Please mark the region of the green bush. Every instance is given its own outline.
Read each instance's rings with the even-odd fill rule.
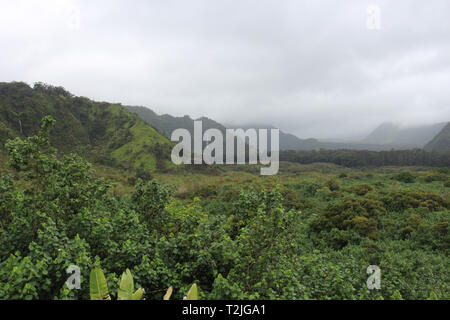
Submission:
[[[374,188],[367,184],[358,184],[360,185],[356,185],[349,188],[349,191],[357,195],[362,196],[366,195],[369,192],[373,190],[373,189]]]
[[[416,180],[415,179],[414,175],[407,171],[404,171],[394,176],[393,179],[399,181],[399,182],[408,183],[412,183]]]
[[[334,191],[339,190],[340,186],[337,180],[333,179],[330,179],[325,182],[325,186],[326,186],[332,191]]]

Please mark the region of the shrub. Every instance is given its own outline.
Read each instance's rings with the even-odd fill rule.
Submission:
[[[333,179],[330,179],[326,181],[325,184],[331,191],[334,191],[339,190],[340,186],[337,180]]]
[[[391,192],[381,197],[381,200],[389,211],[400,212],[405,210],[409,208],[415,208],[422,207],[427,208],[431,211],[436,211],[440,208],[449,208],[450,204],[448,200],[446,200],[441,196],[437,194],[429,192],[419,191],[404,191],[400,192]]]
[[[394,176],[393,179],[399,181],[399,182],[408,183],[412,183],[415,181],[415,177],[408,171],[404,171]]]
[[[369,192],[373,190],[373,189],[370,185],[366,184],[358,184],[360,185],[356,185],[349,188],[349,191],[356,194],[356,195],[363,196],[367,194]]]
[[[445,173],[437,171],[438,172],[432,172],[431,174],[427,174],[424,179],[424,181],[430,183],[430,182],[439,181],[445,181],[448,179],[448,175]]]
[[[314,232],[321,233],[325,231],[333,233],[342,239],[338,241],[342,246],[346,244],[354,238],[351,234],[352,232],[360,236],[366,237],[370,235],[371,238],[376,238],[376,233],[379,217],[385,210],[382,202],[376,200],[364,199],[347,198],[335,203],[328,205],[324,212],[311,222],[311,227]]]

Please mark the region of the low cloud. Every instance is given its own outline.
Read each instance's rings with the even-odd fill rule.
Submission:
[[[206,116],[226,123],[241,124],[258,122],[272,124],[301,137],[335,138],[361,136],[386,120],[406,125],[450,121],[450,94],[447,87],[450,82],[450,4],[447,0],[415,1],[244,1],[65,1],[0,1],[0,81],[24,81],[30,83],[40,81],[63,86],[75,94],[100,100],[147,106],[159,113],[178,115]],[[380,9],[380,31],[367,28],[367,7],[374,5]]]

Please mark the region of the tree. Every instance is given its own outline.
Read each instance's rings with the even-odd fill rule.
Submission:
[[[56,149],[50,147],[49,132],[55,121],[52,116],[47,116],[42,119],[42,124],[38,135],[33,136],[23,140],[17,138],[13,140],[9,140],[6,144],[6,148],[9,156],[9,165],[16,170],[25,174],[25,179],[33,181],[33,234],[36,234],[37,214],[37,207],[38,195],[44,183],[44,177],[50,174],[58,166],[58,162],[56,158]]]

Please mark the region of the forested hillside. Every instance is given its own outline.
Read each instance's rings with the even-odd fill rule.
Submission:
[[[153,171],[159,166],[164,168],[173,165],[170,161],[170,152],[172,144],[169,140],[135,114],[127,110],[120,105],[103,102],[96,102],[86,98],[74,96],[63,88],[38,83],[31,87],[24,83],[0,83],[0,142],[2,147],[8,138],[31,136],[38,131],[41,119],[47,115],[53,116],[56,122],[51,139],[51,144],[63,152],[74,152],[96,163]]]

